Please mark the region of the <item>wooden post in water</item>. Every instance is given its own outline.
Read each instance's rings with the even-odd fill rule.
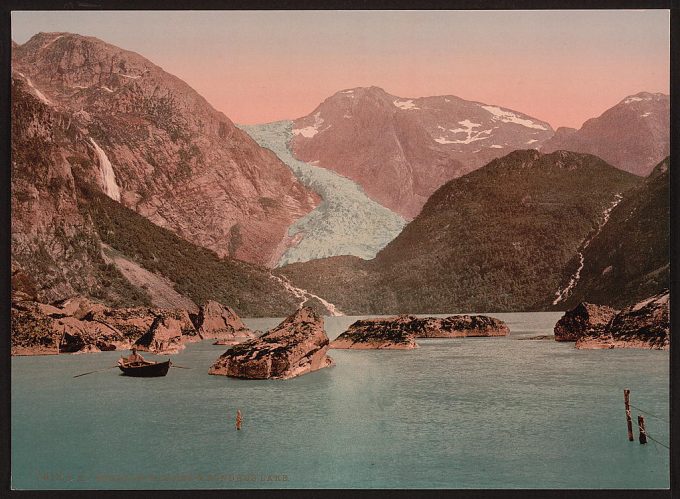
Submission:
[[[625,409],[627,424],[627,429],[628,437],[629,441],[634,441],[631,412],[630,409],[630,389],[624,389],[624,395]]]
[[[638,416],[639,434],[639,440],[640,444],[646,444],[647,442],[647,436],[645,426],[644,417],[640,415]]]

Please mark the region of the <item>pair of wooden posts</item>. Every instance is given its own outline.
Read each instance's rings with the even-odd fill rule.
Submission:
[[[627,427],[628,437],[629,441],[634,441],[632,422],[630,406],[630,389],[624,389],[625,413],[626,411]],[[640,444],[647,444],[647,436],[645,426],[644,418],[642,415],[638,415],[639,436],[639,440]]]

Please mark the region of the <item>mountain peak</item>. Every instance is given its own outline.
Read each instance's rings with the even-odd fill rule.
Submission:
[[[654,93],[643,91],[633,95],[630,95],[623,99],[620,103],[626,104],[630,104],[634,102],[655,101],[661,101],[666,100],[670,97],[667,94],[659,93],[660,92]]]

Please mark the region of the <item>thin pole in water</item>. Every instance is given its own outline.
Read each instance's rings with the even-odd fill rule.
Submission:
[[[647,436],[645,426],[644,417],[640,415],[638,416],[639,434],[639,440],[640,444],[646,444],[647,442]]]
[[[236,428],[237,430],[241,430],[242,420],[243,420],[242,415],[240,409],[237,409],[236,420]]]
[[[630,389],[624,389],[624,395],[625,409],[627,424],[627,432],[629,441],[634,441],[631,412],[630,407]]]

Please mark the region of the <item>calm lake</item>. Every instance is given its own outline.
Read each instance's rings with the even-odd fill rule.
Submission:
[[[121,376],[117,368],[73,379],[73,375],[113,365],[122,352],[12,358],[12,485],[14,489],[239,488],[663,488],[669,487],[669,451],[653,441],[644,446],[627,440],[622,389],[631,388],[631,403],[662,419],[646,416],[648,434],[668,446],[669,436],[669,352],[637,350],[576,350],[572,344],[549,340],[521,341],[522,337],[550,334],[561,313],[489,314],[506,321],[512,331],[509,337],[417,340],[421,347],[412,351],[330,350],[337,366],[290,380],[241,380],[207,374],[208,367],[226,348],[207,341],[190,345],[172,361],[192,369],[171,369],[166,377],[144,379]],[[332,340],[358,317],[325,317],[326,332]],[[245,319],[249,327],[264,330],[277,324],[279,319]],[[243,430],[235,431],[234,423],[237,407],[243,412]]]

